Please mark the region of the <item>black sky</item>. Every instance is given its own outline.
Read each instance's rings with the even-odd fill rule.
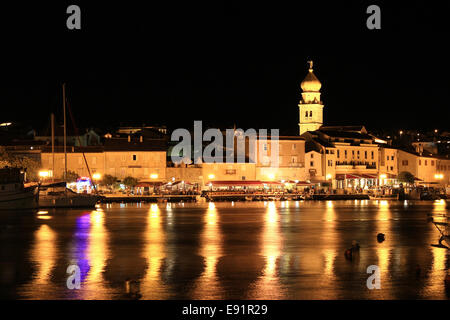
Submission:
[[[56,3],[22,2],[3,8],[0,26],[3,52],[0,91],[1,122],[10,120],[32,122],[38,127],[48,122],[50,111],[61,115],[61,82],[67,82],[69,99],[79,126],[117,124],[122,121],[133,121],[149,124],[164,124],[170,127],[192,127],[194,120],[203,120],[206,125],[222,127],[235,125],[245,128],[279,128],[288,133],[297,134],[299,86],[307,71],[307,59],[314,59],[316,74],[322,83],[322,99],[325,104],[324,119],[326,124],[364,124],[370,128],[434,128],[449,129],[448,93],[450,64],[448,51],[450,4],[443,1],[389,1],[329,1],[288,2],[282,1],[167,1],[157,4],[126,1],[122,2],[74,1]],[[75,31],[66,29],[66,9],[69,4],[78,4],[82,11],[82,30]],[[366,29],[366,9],[369,4],[378,4],[381,8],[382,30]]]

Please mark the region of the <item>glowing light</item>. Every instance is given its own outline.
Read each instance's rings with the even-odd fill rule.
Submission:
[[[380,179],[386,179],[387,177],[387,175],[385,174],[381,174],[380,177]]]
[[[213,202],[209,202],[208,206],[209,210],[211,210],[215,209],[215,203]]]
[[[434,178],[435,176],[435,179],[443,179],[444,175],[443,177],[443,174],[435,174]]]
[[[154,173],[153,172],[150,176],[151,179],[157,179],[158,178],[158,174]]]
[[[326,177],[327,180],[329,180],[333,177],[332,176],[331,174],[327,174]]]
[[[99,173],[94,173],[93,175],[93,179],[96,180],[102,179],[101,178],[101,174]]]
[[[215,177],[215,175],[213,174],[209,174],[208,177],[210,179],[214,179]]]
[[[267,176],[270,180],[274,180],[275,179],[275,175],[273,173],[269,173]]]
[[[40,171],[39,174],[40,177],[48,177],[49,176],[49,172],[47,171]]]

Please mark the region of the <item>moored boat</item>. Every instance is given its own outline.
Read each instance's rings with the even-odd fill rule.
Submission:
[[[376,194],[374,195],[369,195],[369,198],[372,200],[398,200],[399,198],[399,194]]]
[[[62,182],[45,185],[40,186],[39,205],[40,208],[75,208],[73,207],[82,208],[94,208],[96,204],[100,199],[102,197],[95,195],[89,194],[85,194],[77,193],[67,188],[65,182]]]
[[[34,209],[38,207],[39,195],[38,190],[38,186],[36,185],[25,186],[24,182],[25,178],[25,173],[18,168],[2,168],[0,171],[0,210],[23,210]]]

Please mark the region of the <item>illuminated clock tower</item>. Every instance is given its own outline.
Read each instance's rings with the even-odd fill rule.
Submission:
[[[309,71],[305,79],[301,82],[302,98],[299,103],[299,129],[300,135],[308,131],[313,131],[318,130],[322,126],[323,122],[323,109],[324,105],[320,99],[320,92],[321,84],[320,82],[313,72],[313,62],[308,60],[309,66]]]

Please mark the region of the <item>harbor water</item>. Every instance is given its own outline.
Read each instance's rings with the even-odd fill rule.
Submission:
[[[440,219],[449,213],[445,201],[410,201],[349,200],[345,201],[288,201],[258,202],[101,204],[94,210],[71,209],[28,212],[0,211],[0,299],[7,299],[165,299],[450,299],[443,282],[450,265],[450,250],[429,246],[438,242],[440,235],[434,225],[428,221],[430,216]],[[380,289],[368,289],[367,280],[372,274],[366,271],[370,265],[378,266]],[[346,259],[344,253],[352,244],[353,239],[360,244],[360,255],[352,260]],[[75,269],[80,280],[78,288],[68,285]],[[133,283],[137,295],[130,297],[127,281]],[[382,243],[377,241],[377,233],[384,233],[386,238]]]

